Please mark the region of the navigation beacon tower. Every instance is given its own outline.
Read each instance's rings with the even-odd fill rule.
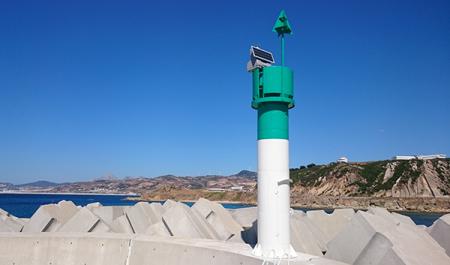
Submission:
[[[294,107],[293,92],[293,71],[284,65],[284,35],[293,33],[283,9],[273,28],[281,40],[281,66],[274,66],[274,60],[271,53],[255,46],[250,48],[250,60],[247,65],[247,70],[252,73],[253,83],[253,93],[252,108],[257,110],[258,121],[257,144],[258,148],[257,189],[258,211],[258,223],[257,228],[258,242],[253,251],[254,255],[267,258],[288,258],[295,257],[296,253],[290,244],[290,189],[289,166],[288,110]]]

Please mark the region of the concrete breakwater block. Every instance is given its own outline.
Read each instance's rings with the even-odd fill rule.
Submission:
[[[355,213],[353,209],[336,209],[330,214],[329,214],[322,210],[311,210],[306,212],[307,217],[321,232],[322,239],[327,243],[331,240],[350,222],[352,218]]]
[[[161,204],[157,203],[138,202],[134,206],[130,207],[125,210],[126,215],[135,233],[145,233],[149,226],[153,224],[161,221],[163,209]]]
[[[152,235],[160,236],[165,237],[170,237],[171,235],[169,231],[163,222],[162,221],[152,225],[146,230],[145,234]]]
[[[246,243],[254,247],[257,242],[257,207],[247,207],[243,208],[233,209],[228,210],[235,221],[241,226],[243,230],[241,233],[240,238]]]
[[[30,219],[24,226],[22,230],[22,232],[28,233],[43,232],[47,231],[50,226],[55,222],[55,218],[52,217],[48,211],[46,211],[43,207],[45,206],[41,206],[33,215]]]
[[[198,212],[194,211],[189,207],[182,203],[178,203],[167,210],[164,213],[162,217],[163,222],[166,227],[171,235],[177,237],[194,238],[220,239],[218,234],[214,230],[211,226]]]
[[[117,233],[122,233],[133,234],[134,232],[134,231],[126,215],[122,215],[114,219],[110,226],[111,227],[111,231]]]
[[[97,216],[104,222],[109,225],[112,225],[115,219],[125,214],[125,210],[124,212],[125,207],[121,206],[101,206],[103,207],[99,207],[91,208],[92,213],[93,213]]]
[[[400,222],[395,223],[392,219],[385,216],[375,215],[368,212],[358,211],[351,220],[337,236],[328,243],[328,250],[324,256],[328,258],[352,264],[395,265],[393,264],[416,265],[430,264],[439,265],[450,264],[450,259],[436,241],[424,230],[414,226]]]
[[[437,220],[433,223],[433,225],[428,228],[427,227],[427,232],[439,243],[442,248],[444,248],[448,256],[450,256],[450,214],[447,214],[442,216]]]
[[[86,208],[92,211],[93,209],[98,208],[103,206],[102,204],[98,202],[93,202],[95,203],[90,203],[85,206]]]
[[[54,222],[53,225],[49,227],[48,231],[56,231],[63,225],[71,219],[80,209],[80,208],[75,205],[72,201],[66,201],[65,200],[58,202],[56,205],[50,206],[46,209],[55,220],[55,224]]]
[[[200,198],[191,208],[199,213],[214,229],[222,241],[223,240],[227,240],[234,236],[237,236],[233,239],[236,241],[239,237],[240,239],[240,234],[243,230],[240,224],[235,221],[231,215],[221,204],[204,199]]]
[[[291,226],[291,244],[295,251],[309,254],[318,256],[322,256],[322,250],[319,245],[319,243],[312,232],[308,229],[308,225],[302,219],[294,217],[291,217],[290,228]]]
[[[83,207],[69,220],[63,225],[58,229],[58,232],[91,232],[97,227],[96,231],[109,231],[109,228],[102,222],[101,222],[99,217],[92,213],[87,207]]]
[[[57,204],[50,204],[39,207],[37,211],[33,215],[28,222],[24,225],[23,232],[49,232],[56,231],[62,226],[77,213],[79,209],[73,202],[69,201],[61,201]]]
[[[254,222],[257,220],[257,207],[244,207],[246,208],[242,208],[230,210],[230,212],[232,216],[244,229],[252,227]]]
[[[396,212],[391,213],[387,210],[385,208],[377,207],[369,207],[369,208],[367,212],[377,216],[379,216],[383,218],[396,224],[396,225],[399,224],[416,226],[416,225],[413,220],[409,217],[401,214],[395,213]]]
[[[0,232],[20,232],[18,231],[14,231],[10,226],[6,224],[4,220],[0,219]]]
[[[173,205],[174,207],[177,203],[177,202],[170,199],[169,199],[165,201],[163,205],[163,211],[165,211],[172,207]]]
[[[21,231],[23,227],[25,222],[19,218],[16,217],[10,214],[2,209],[0,209],[0,232],[19,232]]]
[[[290,219],[290,230],[291,244],[294,249],[298,252],[300,252],[318,256],[322,256],[326,249],[324,240],[324,236],[320,230],[312,224],[308,218],[303,214],[296,212],[292,211]]]

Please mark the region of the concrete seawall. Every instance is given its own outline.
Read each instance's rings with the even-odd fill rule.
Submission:
[[[221,265],[229,264],[252,265],[262,264],[264,261],[251,255],[251,247],[245,244],[239,243],[223,242],[204,239],[189,239],[154,237],[146,235],[116,234],[60,233],[0,233],[0,265],[41,265],[45,264],[54,265],[73,265],[77,264],[90,265],[132,265],[155,264],[177,265],[182,264],[214,264]],[[314,264],[333,264],[337,265],[345,264],[306,254],[302,254],[296,259],[280,261],[266,261],[266,264],[297,264],[301,265]]]

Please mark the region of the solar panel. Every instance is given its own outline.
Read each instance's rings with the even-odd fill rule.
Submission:
[[[263,61],[263,62],[272,64],[274,63],[274,59],[272,53],[264,50],[260,48],[253,46],[251,46],[252,54],[252,56],[259,60]]]

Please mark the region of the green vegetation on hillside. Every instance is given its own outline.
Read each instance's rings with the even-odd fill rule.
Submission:
[[[352,165],[346,164],[337,164],[333,163],[328,165],[318,165],[310,164],[314,166],[296,168],[290,170],[290,176],[293,181],[293,185],[299,183],[305,186],[314,186],[320,184],[320,179],[328,176],[332,176],[337,178],[341,177],[350,172],[354,170]]]
[[[332,178],[337,179],[347,176],[346,183],[347,187],[354,186],[358,187],[355,195],[372,195],[376,192],[390,190],[397,183],[400,185],[405,185],[409,183],[414,184],[420,176],[424,170],[424,160],[411,160],[399,161],[385,160],[363,163],[356,163],[342,164],[332,163],[328,165],[316,165],[291,169],[290,174],[293,181],[293,185],[300,185],[306,187],[312,187],[321,185],[325,181]],[[450,179],[448,175],[450,168],[450,159],[435,159],[431,162],[439,178],[450,187]],[[394,171],[387,173],[388,168]]]
[[[385,171],[387,162],[385,161],[379,161],[370,163],[361,166],[362,168],[359,173],[362,178],[360,181],[356,181],[354,184],[358,186],[359,190],[358,189],[359,193],[364,194],[371,194],[379,189],[377,189],[383,181]]]

